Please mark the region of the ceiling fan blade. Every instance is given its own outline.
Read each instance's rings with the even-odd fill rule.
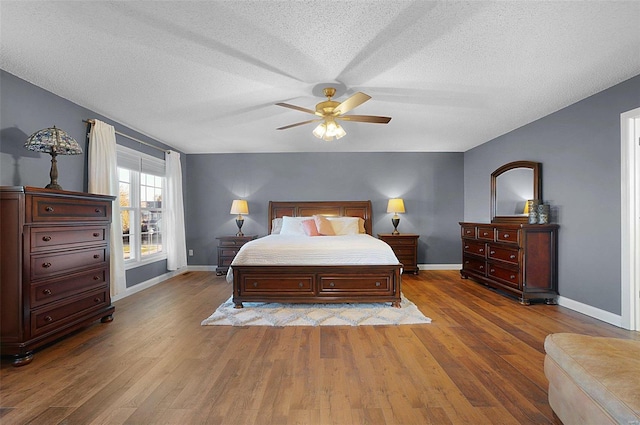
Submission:
[[[321,119],[312,119],[314,120],[309,120],[302,122],[297,123],[277,128],[277,130],[282,130],[287,129],[298,126],[303,125],[314,122],[319,121],[321,121]]]
[[[372,97],[360,92],[358,92],[353,95],[338,105],[333,111],[335,115],[343,114],[353,109],[367,101]]]
[[[359,122],[387,124],[391,119],[391,117],[374,116],[364,115],[345,115],[334,118],[340,120]]]
[[[276,103],[276,105],[296,110],[315,115],[319,115],[316,111],[306,108],[298,106],[285,103]]]

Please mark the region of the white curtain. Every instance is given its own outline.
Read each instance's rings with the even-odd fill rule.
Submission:
[[[185,233],[184,212],[182,185],[182,173],[180,159],[180,154],[174,151],[168,151],[165,156],[167,183],[166,197],[167,197],[166,203],[163,213],[166,219],[164,220],[166,224],[165,241],[167,256],[167,266],[168,270],[177,270],[187,266],[186,243]]]
[[[112,219],[110,235],[111,244],[110,263],[111,295],[114,296],[126,290],[126,278],[124,264],[121,217],[118,197],[119,193],[115,131],[114,127],[98,120],[94,120],[89,136],[88,157],[88,189],[90,193],[117,196],[112,205]]]

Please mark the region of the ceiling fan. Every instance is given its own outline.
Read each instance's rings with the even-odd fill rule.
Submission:
[[[361,92],[356,93],[342,102],[338,102],[331,99],[336,93],[335,88],[328,87],[323,90],[327,100],[317,104],[315,111],[313,110],[285,103],[276,103],[276,105],[308,113],[320,117],[317,118],[281,127],[276,130],[282,130],[314,122],[322,121],[313,131],[313,135],[326,141],[332,141],[334,138],[339,139],[346,134],[345,130],[335,121],[340,120],[357,122],[376,123],[387,124],[391,119],[391,117],[374,116],[366,115],[343,115],[372,98]]]

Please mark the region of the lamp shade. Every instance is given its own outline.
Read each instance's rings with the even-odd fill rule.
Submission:
[[[59,190],[63,189],[57,182],[58,174],[56,157],[59,155],[78,155],[83,153],[76,140],[71,137],[65,132],[59,129],[55,127],[40,130],[32,134],[25,143],[25,148],[33,151],[47,153],[51,155],[50,183],[44,188]]]
[[[54,153],[58,155],[75,155],[82,154],[83,152],[77,141],[70,136],[64,131],[59,129],[55,127],[40,130],[32,134],[27,140],[24,146],[28,149],[33,151],[47,153]]]
[[[393,214],[401,213],[405,213],[405,209],[403,199],[401,198],[392,198],[394,199],[389,199],[387,209],[387,213],[395,213]]]
[[[230,212],[230,214],[238,214],[240,215],[249,213],[248,204],[246,200],[233,200]]]

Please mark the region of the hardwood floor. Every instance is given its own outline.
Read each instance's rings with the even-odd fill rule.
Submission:
[[[461,280],[457,271],[423,271],[417,276],[403,276],[403,293],[434,321],[424,325],[341,327],[247,327],[199,326],[231,293],[231,286],[213,272],[189,272],[117,302],[114,323],[97,323],[37,352],[31,365],[15,369],[5,358],[0,369],[0,422],[4,424],[439,424],[556,424],[547,400],[547,382],[543,372],[543,340],[549,333],[569,332],[640,340],[640,333],[626,331],[558,306],[537,305],[523,306],[472,281]]]

